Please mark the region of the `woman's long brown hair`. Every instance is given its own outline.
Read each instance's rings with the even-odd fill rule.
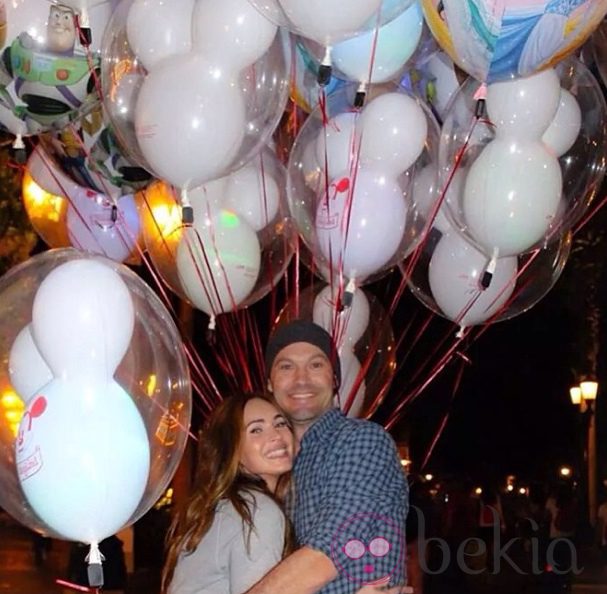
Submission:
[[[255,491],[265,493],[280,504],[277,494],[271,493],[263,480],[246,474],[241,471],[239,462],[243,428],[244,409],[247,402],[256,398],[260,398],[278,406],[270,396],[262,394],[236,395],[225,399],[213,412],[207,422],[198,445],[198,463],[192,494],[176,514],[167,535],[167,553],[162,575],[161,594],[167,594],[180,553],[192,553],[210,528],[214,519],[217,504],[223,499],[230,501],[247,526],[249,535],[253,527],[250,508],[245,497],[246,492]],[[284,555],[288,554],[293,546],[292,530],[287,520]],[[289,476],[282,476],[277,487],[277,493],[285,493]]]

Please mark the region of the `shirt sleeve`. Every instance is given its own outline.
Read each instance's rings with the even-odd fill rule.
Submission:
[[[250,533],[246,525],[237,539],[233,541],[229,552],[230,594],[241,594],[246,591],[258,581],[271,569],[280,562],[284,545],[285,525],[285,516],[277,504],[268,496],[261,494],[255,494],[255,502],[252,514],[253,528]]]
[[[350,579],[362,583],[369,580],[364,568],[373,565],[376,579],[390,575],[393,583],[402,583],[404,579],[405,523],[408,507],[408,485],[394,443],[389,435],[379,426],[373,423],[365,422],[351,426],[334,444],[332,456],[326,465],[326,472],[322,503],[318,506],[316,520],[312,528],[299,543],[320,551],[330,558],[340,573],[346,573]]]

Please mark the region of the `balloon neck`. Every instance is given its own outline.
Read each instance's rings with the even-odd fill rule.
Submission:
[[[458,330],[455,336],[458,340],[462,340],[464,338],[465,334],[466,327],[464,325],[460,325]]]

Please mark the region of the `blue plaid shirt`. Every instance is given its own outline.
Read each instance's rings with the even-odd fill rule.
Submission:
[[[339,573],[338,577],[321,590],[321,594],[353,594],[363,585],[390,575],[390,584],[404,584],[405,522],[408,509],[408,485],[393,440],[379,425],[368,421],[347,418],[337,409],[332,409],[321,416],[305,433],[293,469],[294,492],[288,503],[288,508],[295,530],[298,544],[320,551],[332,560]]]

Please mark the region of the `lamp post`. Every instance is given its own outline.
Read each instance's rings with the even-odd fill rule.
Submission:
[[[587,415],[587,436],[586,451],[587,473],[587,486],[589,518],[590,523],[593,527],[596,525],[598,504],[597,497],[597,466],[596,443],[596,419],[594,407],[598,391],[598,383],[595,381],[582,381],[579,386],[575,386],[570,389],[570,395],[573,404],[579,406],[581,412]]]

